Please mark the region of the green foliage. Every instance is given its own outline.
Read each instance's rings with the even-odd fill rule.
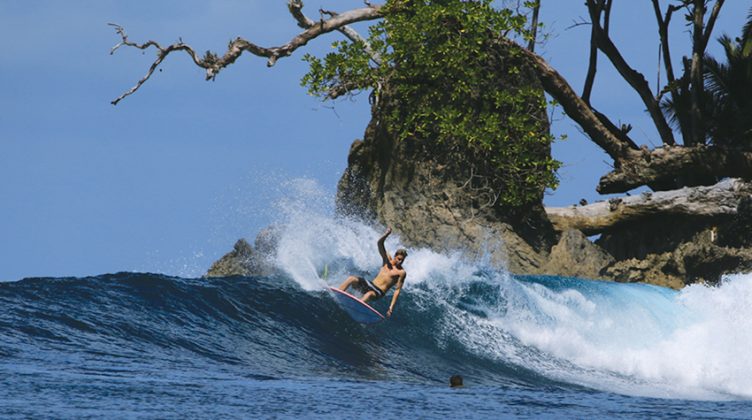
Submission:
[[[708,132],[713,144],[719,144],[749,147],[752,143],[752,95],[752,9],[740,37],[732,40],[729,36],[723,35],[717,40],[724,48],[726,63],[722,63],[707,54],[704,59],[704,77],[706,90],[709,97],[706,101],[705,109],[709,122]]]
[[[704,89],[701,104],[701,111],[706,129],[705,143],[715,145],[749,147],[752,143],[752,68],[752,8],[742,31],[741,36],[733,39],[726,35],[717,38],[725,54],[725,63],[707,54],[703,59],[703,75]],[[662,94],[676,89],[676,94],[664,98],[661,103],[662,110],[674,127],[678,128],[687,127],[691,124],[690,114],[692,102],[690,87],[683,80],[679,79],[663,88]]]
[[[322,60],[308,54],[304,58],[311,66],[301,83],[313,94],[329,100],[344,94],[373,89],[376,100],[386,93],[381,88],[389,86],[389,96],[396,105],[390,107],[386,118],[389,129],[400,141],[409,138],[440,143],[463,141],[479,155],[487,156],[487,166],[492,169],[485,176],[501,180],[499,199],[502,204],[515,206],[539,200],[543,189],[557,186],[556,171],[560,164],[550,157],[549,148],[553,138],[548,132],[548,122],[545,116],[546,102],[542,90],[531,85],[519,52],[501,46],[498,38],[508,35],[527,36],[525,16],[508,9],[494,9],[490,0],[388,0],[384,8],[386,19],[370,28],[369,44],[372,51],[378,54],[380,61],[376,62],[361,43],[337,42],[331,46],[335,49]]]

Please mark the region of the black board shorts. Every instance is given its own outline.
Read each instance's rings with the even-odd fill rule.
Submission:
[[[367,280],[362,277],[356,277],[358,281],[354,284],[354,288],[364,294],[372,290],[375,294],[377,299],[382,298],[385,294],[382,290],[375,286],[372,282]]]

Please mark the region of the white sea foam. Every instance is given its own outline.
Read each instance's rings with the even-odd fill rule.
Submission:
[[[345,279],[350,272],[334,270],[329,272],[327,282],[321,278],[323,268],[333,261],[346,260],[358,271],[369,272],[380,266],[381,259],[376,248],[376,242],[382,232],[362,223],[342,218],[335,218],[331,207],[334,197],[322,189],[313,180],[300,179],[289,182],[288,186],[291,192],[286,199],[280,201],[276,206],[279,210],[279,218],[278,222],[282,229],[274,263],[306,290],[315,290],[324,288],[327,283],[335,284]],[[400,246],[399,238],[396,234],[387,239],[386,247],[393,252]]]
[[[752,399],[752,299],[752,275],[729,276],[719,287],[695,285],[678,292],[654,286],[556,278],[536,282],[514,279],[500,267],[486,267],[484,260],[468,259],[460,254],[444,255],[423,249],[411,249],[405,265],[408,272],[407,288],[418,311],[438,305],[442,307],[442,330],[436,338],[438,346],[450,339],[460,342],[470,351],[529,369],[548,377],[620,393],[661,397],[713,399],[737,398]],[[284,226],[275,262],[306,290],[320,290],[327,284],[338,284],[353,269],[373,274],[381,263],[375,243],[382,231],[358,222],[334,218],[332,209],[320,204],[333,202],[333,198],[312,181],[298,180],[289,184],[294,194],[278,204],[280,223]],[[402,244],[395,233],[385,244],[392,252]],[[484,286],[484,296],[473,296],[469,291],[470,285]],[[334,267],[326,281],[321,278],[322,268],[330,263]],[[345,260],[350,266],[331,263]]]
[[[575,288],[556,292],[537,284],[526,285],[523,292],[533,304],[518,308],[510,307],[505,315],[496,320],[500,328],[511,333],[524,345],[537,348],[577,367],[574,371],[567,367],[546,372],[552,376],[598,388],[639,395],[711,399],[726,398],[752,399],[752,358],[748,349],[752,346],[752,275],[730,276],[720,287],[690,286],[677,293],[650,286],[607,283],[578,284]]]

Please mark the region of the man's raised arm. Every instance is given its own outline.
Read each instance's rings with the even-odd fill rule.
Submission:
[[[387,265],[389,269],[392,269],[391,259],[385,248],[384,241],[385,243],[386,238],[390,235],[392,231],[391,227],[388,227],[385,233],[379,239],[377,243],[379,252],[383,259],[382,264]]]

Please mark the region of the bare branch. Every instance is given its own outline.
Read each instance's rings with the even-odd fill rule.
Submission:
[[[533,8],[532,14],[531,29],[531,38],[528,44],[528,48],[531,52],[535,52],[534,51],[537,35],[538,24],[540,7],[540,0],[539,0],[534,3]]]
[[[112,23],[108,25],[115,27],[116,31],[121,37],[122,41],[113,47],[110,54],[114,54],[117,49],[123,45],[145,50],[151,47],[155,47],[159,52],[156,59],[147,72],[145,76],[138,81],[133,87],[111,102],[112,106],[116,104],[126,97],[134,93],[148,80],[167,55],[174,51],[186,51],[192,58],[195,64],[203,67],[202,62],[192,48],[180,42],[164,48],[154,41],[148,41],[142,44],[139,44],[129,41],[126,33],[122,26]]]
[[[589,63],[582,95],[582,99],[590,106],[590,98],[597,70],[597,55],[598,51],[596,39],[596,26],[593,22],[591,25],[591,35],[589,57]],[[595,13],[595,17],[600,20],[602,9],[599,2]]]
[[[591,21],[595,28],[596,41],[599,48],[609,59],[624,79],[639,95],[646,107],[664,143],[670,145],[675,143],[673,133],[660,109],[659,105],[655,99],[646,80],[642,74],[631,68],[612,41],[605,30],[601,25],[596,14],[598,8],[595,0],[587,0],[586,3],[591,16]]]
[[[607,36],[609,34],[610,22],[610,16],[612,4],[612,0],[605,0],[605,4],[603,7],[605,11],[604,22],[604,31]]]
[[[303,29],[308,29],[316,23],[307,17],[302,13],[302,9],[303,5],[302,0],[290,0],[288,3],[288,9],[298,23],[298,26]]]
[[[361,43],[366,51],[377,66],[382,64],[382,60],[380,54],[373,50],[370,44],[356,31],[349,26],[342,26],[344,27],[336,29],[343,34],[354,43]],[[302,14],[302,9],[303,5],[302,0],[289,0],[288,7],[293,15],[298,22],[298,26],[306,29],[313,25],[313,21]],[[330,17],[334,17],[338,15],[338,13],[331,11],[320,9],[320,13],[329,15]]]
[[[711,35],[716,21],[721,8],[725,0],[717,0],[714,6],[705,28],[705,32],[703,38],[703,50],[705,50],[709,41]]]
[[[579,17],[579,21],[574,19],[572,20],[572,24],[564,29],[566,30],[570,30],[576,28],[580,26],[588,26],[592,23],[588,21],[581,17]]]
[[[665,87],[661,89],[656,99],[659,103],[666,92],[670,92],[673,103],[680,103],[682,92],[688,88],[689,78],[683,76],[678,83],[675,77],[670,51],[669,32],[669,26],[673,13],[683,8],[688,7],[688,0],[680,5],[669,5],[663,18],[661,12],[658,0],[652,0],[657,23],[658,23],[662,54],[667,78],[667,83]],[[677,118],[679,122],[679,126],[683,140],[691,139],[690,120],[689,116],[681,110],[677,110]]]
[[[685,139],[684,145],[705,144],[706,130],[703,115],[704,86],[703,69],[704,65],[703,61],[707,45],[719,12],[725,0],[717,0],[706,25],[704,24],[705,6],[705,0],[694,0],[692,31],[692,56],[689,74],[691,99],[690,116],[690,136]]]
[[[545,91],[558,101],[567,115],[580,125],[590,138],[594,142],[613,158],[616,163],[633,153],[637,153],[634,146],[634,142],[622,140],[626,135],[620,136],[608,128],[616,126],[612,123],[608,122],[608,127],[602,119],[608,120],[604,115],[598,114],[581,98],[577,95],[564,77],[552,67],[540,56],[507,39],[503,39],[500,41],[512,48],[517,48],[530,59],[541,82]]]
[[[662,53],[663,55],[667,77],[667,84],[671,86],[675,79],[670,53],[668,30],[670,22],[673,12],[679,9],[677,6],[669,6],[664,17],[662,17],[660,7],[658,0],[651,0],[653,5],[656,18],[659,28],[659,35],[661,42]],[[676,88],[672,88],[672,93],[676,92]]]
[[[175,51],[184,51],[190,55],[197,66],[206,69],[206,80],[214,79],[221,70],[235,62],[246,51],[254,55],[268,58],[267,66],[272,67],[279,58],[289,56],[297,49],[305,45],[311,40],[319,36],[339,29],[349,24],[382,18],[381,5],[370,5],[364,8],[347,11],[322,21],[307,28],[287,43],[281,46],[268,48],[262,47],[238,37],[229,43],[227,52],[221,57],[208,51],[202,59],[189,45],[179,42],[163,48],[159,43],[150,40],[143,44],[137,44],[128,40],[124,30],[120,25],[111,24],[122,37],[122,41],[112,48],[112,52],[116,51],[120,46],[125,45],[144,50],[154,46],[158,51],[157,58],[151,66],[146,75],[131,89],[112,102],[114,106],[124,98],[134,93],[150,78],[154,71],[169,54]]]
[[[693,0],[694,7],[692,11],[692,53],[690,71],[690,85],[691,103],[690,107],[691,129],[691,137],[684,140],[684,145],[692,145],[703,144],[705,139],[705,131],[704,122],[702,118],[702,102],[704,94],[703,65],[704,50],[703,43],[704,36],[703,29],[705,9],[705,0]]]

